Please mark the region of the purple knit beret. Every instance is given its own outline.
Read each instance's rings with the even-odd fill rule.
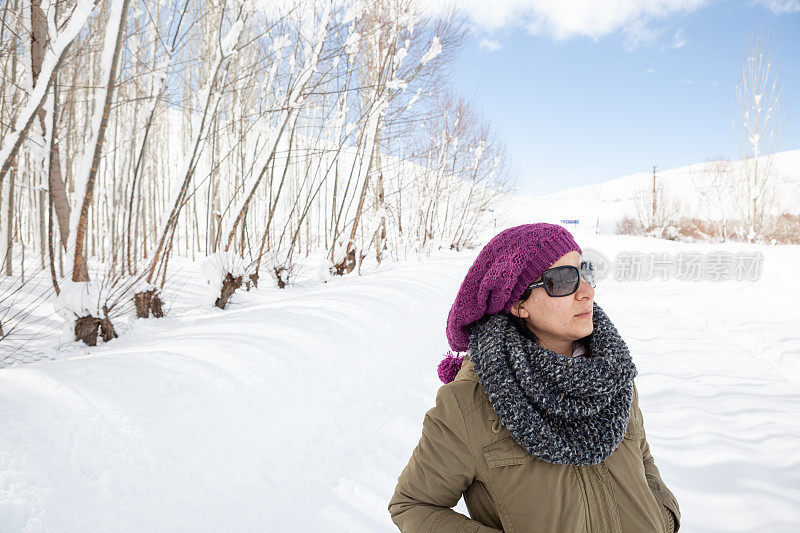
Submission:
[[[486,314],[492,314],[502,311],[509,313],[514,302],[518,300],[529,284],[534,281],[557,260],[570,251],[583,252],[569,231],[560,225],[545,223],[534,223],[509,228],[499,233],[485,245],[470,268],[462,283],[448,316],[446,333],[450,347],[457,352],[467,351],[469,336],[469,325]]]

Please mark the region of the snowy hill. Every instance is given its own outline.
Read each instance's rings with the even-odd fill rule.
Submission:
[[[627,215],[636,217],[634,197],[639,192],[649,193],[652,189],[652,174],[643,172],[622,177],[602,183],[571,188],[549,195],[537,197],[514,196],[508,198],[503,210],[507,212],[509,225],[532,219],[558,223],[563,219],[579,219],[578,227],[594,230],[596,225],[600,233],[613,235],[618,220]],[[682,207],[679,215],[707,219],[720,219],[724,210],[730,217],[734,200],[729,192],[718,198],[712,184],[713,178],[712,163],[697,163],[691,165],[657,172],[658,180],[664,187],[670,197],[680,202]],[[800,213],[800,149],[774,154],[773,164],[778,201],[772,214],[789,213]],[[743,171],[743,161],[732,161],[729,177]]]

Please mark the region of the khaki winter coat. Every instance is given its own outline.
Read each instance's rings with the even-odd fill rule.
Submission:
[[[662,481],[647,442],[635,384],[629,425],[622,443],[610,456],[597,465],[583,466],[551,464],[534,457],[514,441],[509,431],[502,425],[475,373],[472,362],[466,356],[454,382],[439,387],[435,406],[425,414],[421,439],[401,475],[388,508],[393,521],[403,533],[429,532],[582,533],[640,533],[677,531],[680,523],[680,511],[675,497]],[[452,510],[463,495],[471,519]]]

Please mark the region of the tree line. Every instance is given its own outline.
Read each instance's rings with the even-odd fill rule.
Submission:
[[[116,337],[114,319],[134,309],[138,317],[164,316],[163,293],[170,280],[170,257],[209,258],[216,267],[217,306],[224,308],[233,292],[265,281],[282,288],[293,279],[296,264],[316,253],[331,276],[351,274],[367,257],[376,261],[473,246],[478,233],[491,220],[494,200],[515,185],[502,142],[465,99],[452,90],[447,71],[467,35],[467,23],[455,14],[427,17],[413,0],[342,1],[298,0],[269,3],[246,0],[7,0],[0,9],[0,237],[3,277],[0,308],[0,340],[7,338],[27,314],[12,311],[8,298],[29,280],[45,272],[64,317],[74,325],[75,338],[91,344]]]

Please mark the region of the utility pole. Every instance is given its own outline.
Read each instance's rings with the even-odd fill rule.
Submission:
[[[656,216],[656,170],[657,166],[653,164],[653,181],[652,204],[652,216],[651,221],[655,224]]]

